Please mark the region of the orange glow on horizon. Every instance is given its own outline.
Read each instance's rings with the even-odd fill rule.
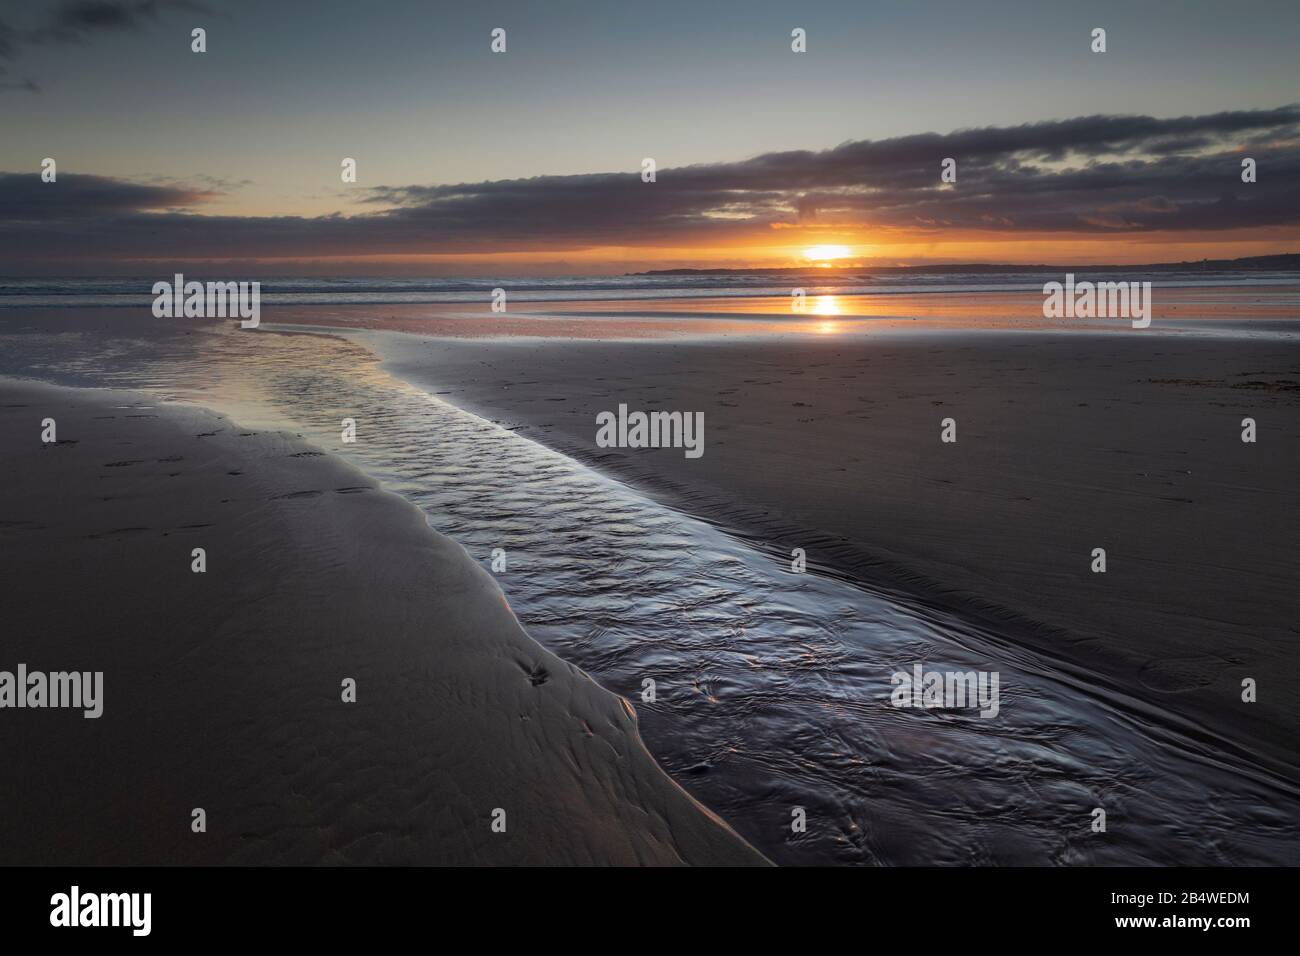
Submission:
[[[819,245],[806,248],[803,252],[803,258],[822,264],[834,260],[848,258],[851,254],[851,250],[845,245]]]
[[[192,257],[196,269],[207,263],[243,263],[284,274],[431,275],[615,275],[665,269],[747,269],[868,270],[890,267],[962,263],[1075,265],[1183,262],[1300,252],[1300,235],[1294,227],[1271,227],[1233,235],[1206,233],[1111,237],[1052,235],[1016,236],[962,233],[931,234],[873,231],[871,240],[846,245],[772,243],[773,233],[736,238],[724,244],[549,246],[502,251],[486,250],[416,253],[370,253],[276,256]],[[147,258],[119,260],[143,270],[153,268],[154,260]]]

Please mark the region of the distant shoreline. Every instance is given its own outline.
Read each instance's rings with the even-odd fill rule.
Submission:
[[[814,266],[739,269],[729,268],[704,269],[684,268],[624,273],[625,276],[641,277],[662,276],[817,275],[863,273],[897,275],[989,274],[1012,273],[1061,273],[1066,271],[1104,273],[1115,272],[1224,271],[1275,271],[1300,270],[1300,254],[1293,253],[1220,260],[1207,260],[1136,264],[1050,264],[970,263],[894,266],[863,265],[825,268]]]

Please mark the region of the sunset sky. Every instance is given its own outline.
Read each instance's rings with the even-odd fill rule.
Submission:
[[[782,266],[805,262],[810,246],[844,246],[842,262],[1002,261],[1141,262],[1300,252],[1300,10],[1295,2],[1089,4],[922,2],[550,3],[306,2],[96,2],[0,3],[0,273],[152,272],[156,263],[238,259],[281,272],[611,272],[675,266]],[[956,185],[940,184],[940,161],[951,155],[959,165]],[[190,29],[207,29],[208,53],[190,52]],[[340,182],[342,158],[358,160],[358,183]],[[507,29],[507,53],[488,50],[493,27]],[[808,53],[790,52],[790,30],[807,30]],[[1240,160],[1258,161],[1258,183],[1242,184]],[[1107,29],[1107,53],[1089,51],[1092,28]],[[642,157],[656,159],[657,183],[640,182]],[[40,181],[41,160],[57,160],[58,182]]]

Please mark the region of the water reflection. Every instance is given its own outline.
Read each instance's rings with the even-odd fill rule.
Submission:
[[[815,315],[837,315],[841,314],[840,306],[834,295],[824,295],[818,297],[812,310]]]

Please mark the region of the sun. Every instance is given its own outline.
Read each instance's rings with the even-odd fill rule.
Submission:
[[[804,249],[802,254],[805,259],[818,262],[848,258],[851,254],[849,247],[842,245],[819,245]]]

